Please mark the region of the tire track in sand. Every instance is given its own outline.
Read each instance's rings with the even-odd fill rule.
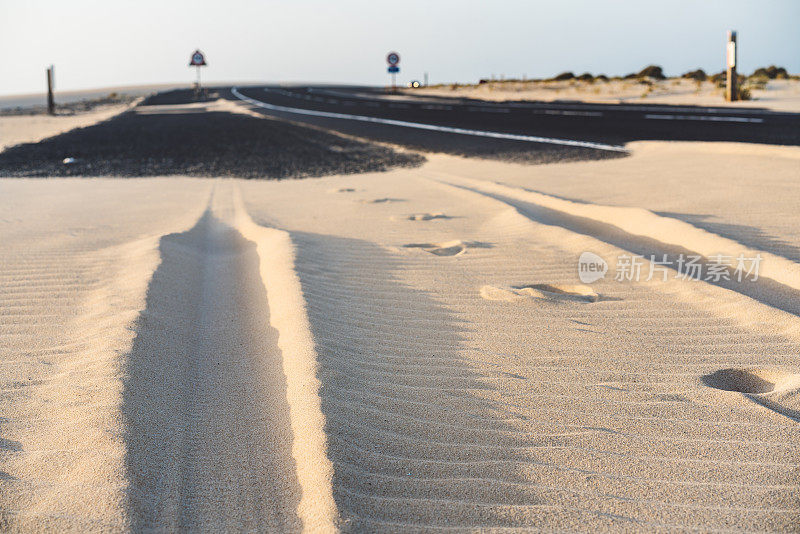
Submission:
[[[325,447],[308,447],[309,436],[294,432],[302,426],[318,440],[323,428],[311,409],[296,400],[297,380],[313,396],[312,380],[283,373],[287,357],[284,331],[276,331],[265,284],[285,285],[285,280],[263,280],[264,257],[258,258],[263,246],[244,237],[236,225],[244,225],[248,237],[261,240],[271,232],[283,232],[255,227],[237,207],[231,186],[217,187],[209,208],[194,227],[186,232],[162,237],[160,247],[162,261],[149,286],[146,307],[136,323],[137,336],[127,360],[123,410],[126,421],[127,470],[131,485],[130,504],[135,529],[198,530],[314,530],[333,525],[335,510],[325,507]],[[315,462],[323,482],[309,482],[309,462]],[[315,495],[321,506],[312,511],[306,501]],[[292,252],[272,247],[273,255]]]
[[[760,265],[757,277],[737,283],[733,266],[726,267],[727,278],[706,282],[738,292],[774,308],[800,317],[800,264],[766,250],[753,249],[735,241],[702,229],[680,220],[659,215],[641,208],[610,206],[569,201],[534,191],[492,182],[437,173],[433,179],[443,184],[461,188],[505,203],[536,222],[562,227],[572,232],[590,236],[646,258],[651,255],[668,259],[668,265],[677,265],[677,257],[681,254],[688,256],[697,255],[705,267],[714,256],[722,255],[730,261],[740,255],[744,258],[759,257]]]

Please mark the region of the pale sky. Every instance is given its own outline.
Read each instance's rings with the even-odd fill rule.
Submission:
[[[428,70],[431,82],[472,82],[487,76],[546,77],[563,71],[626,74],[649,64],[660,64],[669,75],[700,67],[711,73],[724,69],[726,29],[739,31],[739,65],[745,73],[772,63],[800,73],[800,0],[395,0],[217,0],[0,0],[0,94],[43,92],[46,65],[55,64],[59,91],[111,86],[194,81],[195,72],[187,66],[191,51],[200,47],[210,64],[202,73],[206,81],[294,81],[387,84],[385,54],[393,49],[401,54],[399,82],[420,78]]]

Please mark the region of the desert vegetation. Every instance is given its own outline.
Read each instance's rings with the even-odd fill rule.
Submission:
[[[669,94],[703,95],[713,98],[724,94],[727,83],[726,71],[709,73],[700,68],[689,70],[679,75],[666,73],[661,65],[651,64],[638,71],[622,75],[611,76],[586,72],[577,75],[574,71],[564,71],[547,78],[540,78],[493,76],[480,79],[477,84],[455,83],[428,86],[431,90],[439,88],[460,91],[480,90],[489,94],[518,93],[539,90],[569,98],[585,92],[600,97],[617,95],[621,99],[662,97]],[[783,67],[771,65],[757,68],[751,74],[737,73],[738,99],[743,100],[758,99],[758,92],[764,92],[771,80],[800,80],[800,76],[791,74]]]

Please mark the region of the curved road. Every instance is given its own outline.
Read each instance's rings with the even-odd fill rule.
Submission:
[[[262,113],[325,127],[347,133],[422,149],[461,153],[496,155],[527,153],[537,159],[576,159],[619,156],[627,142],[637,140],[678,140],[723,141],[800,145],[800,114],[776,112],[753,107],[744,108],[562,102],[490,102],[455,98],[386,94],[381,89],[358,87],[298,87],[252,86],[233,88],[232,95],[248,102]]]

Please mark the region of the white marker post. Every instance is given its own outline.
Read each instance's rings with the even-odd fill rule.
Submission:
[[[726,92],[726,101],[732,102],[738,100],[737,75],[736,69],[737,59],[737,38],[736,31],[730,30],[728,31],[727,48],[727,68],[726,77],[727,81]]]

